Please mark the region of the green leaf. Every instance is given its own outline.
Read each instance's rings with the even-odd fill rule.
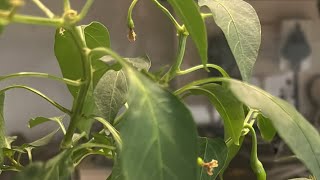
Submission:
[[[46,163],[40,162],[31,163],[19,173],[17,175],[14,179],[15,180],[23,180],[21,179],[30,180],[69,180],[70,176],[73,171],[73,164],[71,158],[73,151],[74,150],[70,149],[62,152],[47,162]]]
[[[102,114],[103,117],[110,122],[113,122],[121,107],[125,104],[127,97],[128,86],[125,72],[122,70],[117,71],[113,70],[108,70],[103,76],[98,83],[94,91],[94,96],[97,107]],[[146,57],[139,57],[137,58],[126,58],[127,61],[139,70],[143,69],[148,71],[151,65],[150,60]]]
[[[47,118],[43,117],[38,117],[30,119],[28,125],[29,128],[32,128],[46,122],[53,121],[59,123],[63,121],[61,120],[63,120],[65,116],[60,116],[58,117]]]
[[[232,52],[235,58],[242,76],[245,81],[249,81],[252,71],[253,67],[257,58],[258,52],[260,46],[261,40],[261,28],[259,20],[257,15],[254,9],[251,5],[246,2],[242,0],[199,0],[199,6],[206,6],[210,9],[213,14],[214,19],[217,25],[221,28],[225,35]]]
[[[198,9],[197,5],[194,0],[168,0],[169,4],[170,3],[174,10],[176,12],[183,22],[186,28],[190,34],[197,48],[201,58],[203,66],[204,65],[206,65],[208,57],[207,56],[207,51],[208,47],[207,40],[207,34],[205,24],[200,14],[199,7]]]
[[[128,101],[129,108],[120,123],[118,128],[123,142],[123,147],[119,154],[119,159],[116,164],[116,168],[120,167],[121,171],[121,175],[117,174],[113,174],[116,178],[112,179],[148,180],[152,179],[157,180],[180,179],[191,180],[197,179],[197,166],[196,162],[197,158],[197,134],[196,127],[190,112],[177,98],[169,92],[159,87],[158,85],[132,69],[128,69],[129,86]]]
[[[207,84],[200,87],[195,87],[190,89],[191,93],[198,94],[207,96],[216,109],[218,111],[224,122],[224,127],[226,132],[232,137],[233,141],[235,144],[239,144],[239,139],[242,130],[245,117],[242,103],[236,99],[230,90],[229,90],[222,86],[217,84]]]
[[[83,72],[82,71],[82,65],[80,51],[77,46],[70,31],[66,29],[63,33],[58,29],[55,36],[55,43],[54,48],[56,57],[59,63],[63,76],[63,77],[74,80],[79,80],[82,76]],[[102,47],[108,47],[109,49],[110,43],[109,32],[103,25],[97,22],[90,23],[92,24],[76,27],[82,29],[83,34],[85,38],[88,48]],[[106,65],[102,62],[98,60],[101,56],[95,55],[92,59],[94,86],[103,74],[107,69]],[[74,98],[78,92],[79,88],[74,86],[68,85],[69,90]]]
[[[201,157],[204,161],[205,162],[209,162],[214,159],[218,161],[218,167],[214,168],[212,176],[209,176],[205,168],[200,168],[200,174],[198,180],[212,180],[216,178],[220,172],[223,167],[227,158],[228,150],[224,140],[223,140],[219,138],[212,139],[206,138],[199,138],[200,155],[198,156]]]
[[[291,105],[284,101],[271,95],[268,93],[256,87],[236,80],[228,79],[221,80],[228,85],[228,87],[233,93],[236,97],[250,108],[259,109],[265,117],[269,118],[279,135],[286,143],[296,155],[319,180],[320,178],[320,137],[318,131],[300,114]]]
[[[114,119],[118,113],[119,109],[125,104],[128,87],[126,76],[122,70],[119,71],[109,70],[103,76],[98,83],[94,91],[94,94],[95,102],[99,110],[102,114],[104,118],[110,122],[113,122]]]
[[[6,144],[5,127],[4,113],[3,110],[4,106],[5,94],[3,93],[4,94],[0,94],[0,165],[2,165],[4,160],[3,153],[3,148],[5,148],[7,143]]]
[[[261,135],[263,139],[269,142],[271,142],[274,137],[276,134],[276,130],[269,119],[260,114],[257,118],[258,118],[257,125],[260,131]]]
[[[29,143],[30,146],[35,147],[45,146],[45,145],[49,144],[49,143],[54,136],[60,129],[59,127],[57,130],[56,128],[56,130],[41,138],[31,143]]]
[[[77,80],[81,79],[83,73],[82,70],[81,54],[71,32],[69,30],[65,30],[62,34],[59,29],[57,29],[55,36],[54,51],[60,67],[63,77],[68,79]],[[68,88],[73,97],[77,97],[76,96],[80,88],[69,85],[68,84]]]

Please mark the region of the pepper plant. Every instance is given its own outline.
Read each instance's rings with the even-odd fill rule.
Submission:
[[[248,83],[259,49],[261,38],[261,27],[255,10],[243,0],[200,0],[196,2],[192,0],[168,0],[176,16],[157,0],[151,0],[174,24],[179,42],[175,58],[170,68],[159,73],[148,72],[152,61],[146,56],[134,58],[125,58],[111,49],[109,33],[106,27],[97,21],[86,25],[79,25],[88,12],[95,0],[87,0],[80,12],[75,11],[68,0],[63,1],[64,13],[59,15],[54,13],[39,0],[26,1],[22,0],[0,0],[0,29],[5,31],[5,26],[11,23],[31,24],[56,28],[54,51],[64,77],[57,77],[46,73],[24,72],[0,76],[0,80],[27,77],[44,78],[58,81],[65,84],[73,97],[72,108],[64,107],[36,89],[23,85],[13,85],[0,90],[0,144],[0,152],[1,171],[17,171],[15,179],[48,180],[69,179],[75,168],[89,155],[99,155],[112,160],[114,164],[112,173],[107,179],[112,180],[197,180],[215,179],[219,175],[222,179],[224,172],[241,147],[245,136],[249,134],[252,138],[252,147],[250,159],[252,169],[258,180],[265,180],[267,176],[262,164],[258,159],[256,129],[252,126],[256,123],[263,138],[267,141],[271,141],[276,131],[291,149],[297,158],[303,162],[313,176],[320,179],[320,137],[316,129],[288,103]],[[11,145],[15,138],[6,136],[3,110],[5,93],[9,90],[18,88],[24,89],[40,96],[61,111],[61,117],[34,117],[29,122],[30,128],[52,121],[57,123],[57,129],[39,140],[19,146]],[[216,138],[198,137],[195,121],[183,101],[187,96],[207,96],[219,113],[224,123],[225,139]],[[243,81],[233,79],[218,65],[207,63],[207,35],[204,21],[213,19],[224,33],[242,76]],[[32,162],[33,149],[47,145],[56,133],[63,133],[59,154],[45,162]],[[168,86],[174,78],[200,70],[220,72],[221,76],[199,79],[176,89]],[[190,36],[200,55],[199,65],[186,69],[181,69],[187,42]],[[47,17],[41,17],[19,14],[19,9],[26,3],[35,3]],[[133,0],[128,11],[128,38],[133,44],[136,38],[132,13],[139,0]],[[104,128],[94,131],[91,127],[95,121],[102,124]],[[68,128],[62,123],[65,116],[70,116]],[[22,155],[29,158],[29,164],[20,163]],[[209,13],[201,13],[206,9]]]

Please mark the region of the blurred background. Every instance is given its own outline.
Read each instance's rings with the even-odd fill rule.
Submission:
[[[258,13],[262,27],[262,42],[258,59],[254,69],[252,83],[290,102],[309,120],[319,129],[320,105],[320,29],[319,12],[317,0],[248,0]],[[131,43],[127,40],[126,16],[131,0],[97,0],[83,24],[87,24],[94,20],[103,23],[110,31],[112,48],[125,57],[134,57],[148,54],[152,62],[153,70],[170,64],[175,56],[177,45],[176,33],[174,27],[164,14],[150,1],[139,1],[133,13],[138,41]],[[55,29],[46,27],[16,24],[10,24],[0,38],[0,46],[1,62],[0,71],[1,75],[23,71],[32,71],[45,72],[55,75],[62,76],[54,55],[53,46]],[[25,142],[30,142],[52,131],[57,126],[49,123],[31,129],[27,128],[27,122],[32,118],[40,116],[48,117],[61,116],[60,112],[39,97],[23,90],[12,90],[7,93],[5,104],[5,114],[7,135],[18,135],[18,141]],[[310,175],[307,170],[296,159],[288,158],[291,154],[287,147],[278,137],[271,143],[266,143],[260,140],[260,158],[265,164],[269,179],[279,180]],[[240,75],[223,33],[218,29],[211,18],[206,21],[208,26],[209,62],[220,65],[234,78],[240,78]],[[223,125],[218,114],[207,100],[201,97],[191,98],[187,102],[199,126],[199,134],[214,137],[223,136]],[[10,84],[22,84],[31,86],[39,90],[66,107],[71,107],[72,99],[66,87],[58,82],[42,79],[24,78],[1,82],[0,86],[4,87]],[[111,163],[101,158],[88,158],[77,170],[74,179],[87,180],[91,179],[100,180],[104,179],[110,172]],[[244,144],[238,157],[232,162],[231,167],[226,173],[226,179],[255,179],[249,167],[250,138]],[[197,65],[201,62],[193,43],[189,37],[188,45],[182,69]],[[179,87],[193,80],[205,77],[219,75],[214,72],[197,71],[189,75],[180,77],[174,81],[173,86]],[[53,156],[59,144],[54,142],[47,148],[40,151],[41,156],[34,158],[40,160]],[[43,0],[56,14],[62,14],[62,1]],[[21,12],[25,14],[42,15],[35,5],[28,1],[26,5]],[[84,0],[71,0],[74,9],[79,9],[83,6]],[[2,174],[0,179],[10,179],[10,174]],[[170,9],[167,2],[161,1],[164,5]],[[56,142],[62,137],[56,136]]]

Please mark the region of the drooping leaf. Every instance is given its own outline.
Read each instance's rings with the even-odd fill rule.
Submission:
[[[6,142],[5,129],[4,112],[3,113],[4,104],[5,94],[3,93],[4,94],[0,94],[0,165],[2,165],[4,160],[3,149],[4,148],[6,147]]]
[[[245,81],[248,81],[251,75],[253,67],[257,58],[258,52],[260,46],[261,40],[261,28],[260,24],[259,19],[254,9],[251,5],[246,2],[242,0],[199,0],[199,6],[206,6],[210,9],[213,14],[214,19],[217,25],[221,28],[224,33],[226,37],[231,50],[235,58],[242,76]]]
[[[38,117],[30,119],[28,125],[29,128],[32,128],[46,122],[53,121],[58,123],[62,122],[62,121],[64,117],[65,116],[60,116],[58,117],[47,118],[43,117]]]
[[[197,48],[201,58],[203,64],[205,65],[207,62],[207,51],[208,47],[207,40],[207,34],[205,24],[200,14],[199,7],[198,9],[197,5],[194,0],[168,0],[168,1],[171,5],[176,13],[177,13],[179,17],[183,22],[186,28],[190,34]]]
[[[121,174],[113,174],[114,179],[147,180],[154,179],[158,180],[179,179],[197,179],[197,167],[196,163],[197,157],[197,135],[196,128],[189,110],[173,95],[169,92],[160,88],[157,84],[148,79],[141,74],[129,68],[128,73],[130,87],[129,88],[128,101],[129,108],[118,126],[123,143],[123,147],[119,154],[115,169],[119,167]]]
[[[70,149],[62,152],[56,156],[45,163],[41,162],[38,162],[32,163],[25,168],[19,173],[17,175],[14,179],[15,180],[23,180],[21,179],[28,180],[69,180],[70,176],[73,171],[73,164],[71,158],[73,151],[74,150]]]
[[[276,131],[272,124],[270,120],[262,115],[260,115],[256,118],[258,118],[257,123],[257,125],[260,131],[261,135],[263,139],[269,142],[272,141],[272,140],[276,134]]]
[[[242,103],[236,99],[230,90],[227,89],[220,85],[216,84],[207,84],[200,87],[194,87],[189,90],[193,93],[207,96],[216,109],[219,113],[223,120],[224,124],[225,131],[232,137],[234,143],[238,145],[239,145],[239,139],[242,130],[245,117]]]
[[[56,130],[41,138],[37,140],[32,142],[33,143],[29,143],[29,145],[33,147],[37,147],[44,146],[50,143],[50,142],[54,136],[60,129],[59,127],[57,130],[56,128]]]
[[[198,180],[213,180],[217,177],[224,165],[227,158],[228,150],[226,145],[223,139],[218,138],[214,139],[204,138],[199,138],[200,155],[198,156],[201,157],[204,161],[205,162],[209,162],[213,160],[213,159],[218,161],[218,167],[214,168],[212,176],[208,175],[206,169],[204,168],[200,168],[200,174],[198,178]]]
[[[297,157],[299,159],[304,163],[309,170],[313,173],[316,178],[320,179],[320,137],[318,131],[300,114],[291,105],[284,101],[271,95],[268,93],[256,87],[236,80],[228,79],[221,80],[228,85],[228,87],[233,93],[236,97],[250,108],[259,109],[263,115],[269,119],[281,138],[283,139]]]

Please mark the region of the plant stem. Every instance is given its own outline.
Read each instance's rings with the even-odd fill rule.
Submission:
[[[71,9],[70,1],[68,0],[64,0],[64,12],[65,12]]]
[[[54,12],[53,14],[52,11],[48,8],[39,0],[32,0],[39,8],[40,9],[51,19],[54,18],[55,14],[54,16]]]
[[[120,137],[119,133],[108,121],[103,118],[99,117],[94,117],[92,118],[96,120],[105,126],[105,128],[109,130],[112,135],[114,139],[117,143],[120,149],[121,149],[122,145],[122,141]]]
[[[223,81],[224,78],[220,78],[212,77],[214,78],[210,78],[194,81],[182,87],[174,92],[175,95],[179,95],[188,90],[194,86],[197,86],[208,83],[220,82]]]
[[[179,71],[178,70],[177,75],[183,75],[193,72],[197,70],[203,69],[204,67],[204,65],[197,65],[199,66],[195,66],[185,70]],[[215,69],[219,71],[223,77],[228,77],[228,78],[230,77],[226,71],[224,71],[224,69],[217,65],[213,64],[206,64],[207,67]]]
[[[257,180],[266,180],[266,173],[264,168],[262,164],[258,158],[257,153],[257,139],[255,131],[252,125],[246,124],[244,127],[249,129],[250,133],[251,131],[252,141],[252,145],[250,161],[251,167],[253,171],[256,175],[257,176]]]
[[[74,133],[76,129],[77,123],[81,120],[82,116],[83,109],[85,100],[91,83],[92,77],[91,64],[87,47],[85,40],[83,36],[83,32],[82,28],[72,27],[70,31],[79,51],[81,55],[81,59],[83,75],[81,79],[82,83],[80,87],[79,92],[75,98],[74,103],[72,108],[72,112],[73,112],[70,119],[70,123],[65,136],[61,145],[62,148],[68,148],[72,147],[72,138]]]
[[[164,7],[161,3],[156,0],[151,0],[166,14],[173,23],[176,28],[178,32],[183,32],[184,30],[183,26],[182,26],[178,23],[174,17],[169,11],[168,9]]]
[[[25,89],[38,95],[44,99],[57,108],[63,112],[69,115],[71,115],[71,111],[66,108],[62,106],[45,95],[39,91],[30,87],[21,85],[12,85],[14,86],[10,86],[5,88],[1,90],[0,89],[0,94],[1,94],[8,90],[13,89]]]
[[[132,13],[133,9],[137,3],[139,1],[137,0],[133,0],[131,4],[130,5],[129,9],[128,10],[128,14],[127,19],[128,27],[129,29],[133,29],[134,27],[134,22],[132,18]]]
[[[82,20],[87,14],[92,5],[94,1],[95,0],[87,0],[80,13],[78,16],[78,21]]]
[[[82,84],[78,81],[70,80],[70,79],[58,77],[51,75],[50,75],[46,73],[30,72],[18,72],[20,73],[16,73],[3,76],[0,76],[0,81],[7,79],[18,77],[33,77],[42,78],[46,78],[59,81],[65,83],[69,85],[75,86],[79,86]]]
[[[171,80],[176,76],[178,72],[182,72],[180,71],[180,67],[182,63],[184,57],[186,46],[187,39],[188,35],[185,33],[181,32],[179,34],[179,38],[178,53],[176,59],[174,63],[167,73],[162,77],[162,80],[165,80],[167,82]]]
[[[10,20],[10,21],[18,23],[28,24],[39,25],[52,26],[57,27],[61,27],[64,23],[63,19],[59,18],[52,18],[52,19],[40,17],[32,16],[23,15],[15,14]],[[0,19],[3,18],[7,19],[6,15],[5,17],[2,16],[4,15],[0,13]]]

